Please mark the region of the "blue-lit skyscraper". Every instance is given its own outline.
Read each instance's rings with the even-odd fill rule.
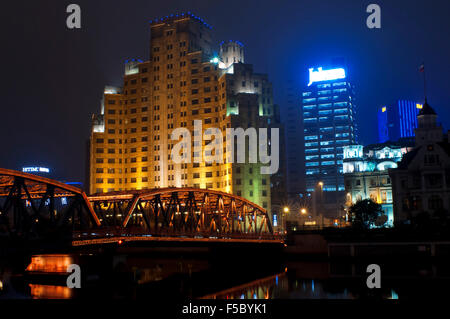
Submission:
[[[358,143],[356,120],[356,108],[354,102],[354,89],[348,80],[347,70],[343,68],[324,69],[321,67],[309,69],[309,82],[302,95],[305,155],[306,189],[312,192],[319,184],[323,191],[344,191],[343,168],[343,146]]]
[[[380,107],[378,111],[378,137],[379,143],[383,143],[387,141],[396,141],[402,138],[414,136],[414,129],[417,128],[417,116],[422,106],[422,104],[406,100],[397,100],[395,104],[387,106]]]

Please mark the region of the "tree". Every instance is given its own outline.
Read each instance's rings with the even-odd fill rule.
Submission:
[[[349,217],[352,222],[352,226],[366,229],[370,228],[370,226],[374,225],[378,217],[382,216],[384,213],[381,205],[376,203],[370,199],[364,199],[366,200],[361,200],[352,205],[349,210]]]

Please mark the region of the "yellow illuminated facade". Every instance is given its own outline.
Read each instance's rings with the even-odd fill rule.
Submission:
[[[243,45],[237,41],[221,42],[219,57],[213,53],[210,27],[199,18],[191,14],[183,14],[151,22],[150,59],[145,62],[138,60],[126,61],[122,88],[105,87],[100,115],[94,115],[90,143],[90,193],[170,187],[194,187],[218,190],[242,196],[269,210],[271,206],[271,175],[260,174],[261,163],[227,163],[226,128],[273,127],[275,111],[272,98],[272,87],[266,75],[254,74],[251,65],[243,64]],[[194,120],[201,120],[203,132],[209,128],[219,128],[223,136],[223,163],[195,163],[194,159],[202,155],[203,148],[212,141],[203,139],[200,144],[194,140]],[[172,149],[180,140],[171,140],[171,132],[177,128],[187,128],[192,135],[191,163],[176,163],[170,158]]]

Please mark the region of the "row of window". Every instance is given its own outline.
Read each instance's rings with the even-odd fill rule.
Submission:
[[[337,161],[331,161],[313,162],[306,162],[305,166],[308,167],[320,166],[324,166],[339,165],[343,163],[342,159]]]

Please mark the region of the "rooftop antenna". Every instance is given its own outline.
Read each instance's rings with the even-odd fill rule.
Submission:
[[[419,72],[423,73],[424,89],[424,98],[426,104],[427,102],[427,96],[426,83],[425,66],[424,62],[420,65],[419,70]]]

